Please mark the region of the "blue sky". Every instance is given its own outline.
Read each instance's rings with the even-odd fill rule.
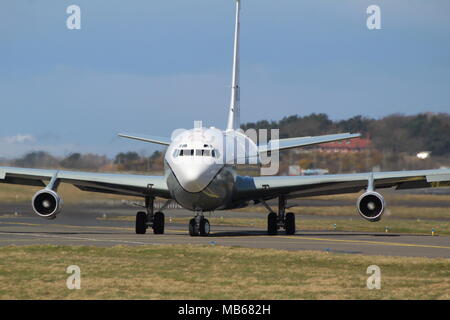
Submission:
[[[156,147],[144,143],[124,140],[115,136],[119,131],[168,136],[175,128],[191,128],[194,120],[203,120],[206,126],[224,127],[229,104],[234,14],[234,0],[173,0],[159,1],[77,0],[65,1],[37,0],[7,0],[0,3],[0,101],[1,115],[0,136],[0,157],[14,157],[33,150],[47,150],[60,156],[74,152],[93,152],[112,156],[117,152],[130,150],[152,152]],[[287,115],[323,112],[335,120],[358,115],[378,117],[393,113],[450,112],[450,2],[446,0],[339,0],[242,0],[241,117],[243,122],[265,119],[277,120]],[[366,26],[366,9],[371,3],[381,6],[382,30],[369,31]],[[71,3],[81,7],[81,30],[67,30],[66,25],[66,9]]]

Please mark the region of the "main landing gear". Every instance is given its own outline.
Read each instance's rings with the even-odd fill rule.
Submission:
[[[135,228],[136,234],[145,234],[148,227],[152,227],[154,234],[164,234],[164,226],[165,218],[163,212],[154,212],[154,197],[146,197],[145,201],[145,205],[147,212],[141,211],[137,213],[136,218],[136,223]]]
[[[269,235],[276,235],[280,229],[284,229],[289,236],[296,233],[295,215],[291,212],[285,213],[286,205],[286,200],[284,196],[280,196],[278,203],[278,214],[274,212],[269,208],[271,212],[268,215],[267,231]]]
[[[210,232],[210,224],[208,220],[204,217],[202,212],[198,212],[195,217],[190,220],[189,225],[189,232],[190,236],[208,236]]]

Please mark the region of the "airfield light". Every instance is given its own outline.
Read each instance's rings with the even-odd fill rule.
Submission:
[[[389,232],[389,228],[387,225],[385,228],[385,233],[388,233]]]
[[[436,229],[432,228],[432,236],[436,235],[435,234],[435,230]]]

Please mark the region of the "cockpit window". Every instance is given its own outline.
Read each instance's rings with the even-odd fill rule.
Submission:
[[[173,154],[174,157],[183,156],[195,156],[193,155],[198,156],[213,157],[218,158],[220,154],[218,150],[216,149],[176,149]]]
[[[203,150],[203,156],[208,156],[208,158],[211,154],[211,150],[207,149],[205,150]]]
[[[193,156],[194,154],[194,149],[181,149],[179,153],[179,156]]]

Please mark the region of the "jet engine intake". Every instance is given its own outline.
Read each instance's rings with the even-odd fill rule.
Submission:
[[[358,210],[361,216],[365,219],[372,222],[378,221],[380,220],[385,208],[385,203],[384,199],[382,195],[374,191],[370,191],[363,194],[358,198],[357,205]]]
[[[62,200],[60,196],[54,191],[49,189],[44,189],[37,192],[34,196],[32,200],[32,207],[36,214],[43,218],[50,219],[54,219],[61,210],[62,206]]]

